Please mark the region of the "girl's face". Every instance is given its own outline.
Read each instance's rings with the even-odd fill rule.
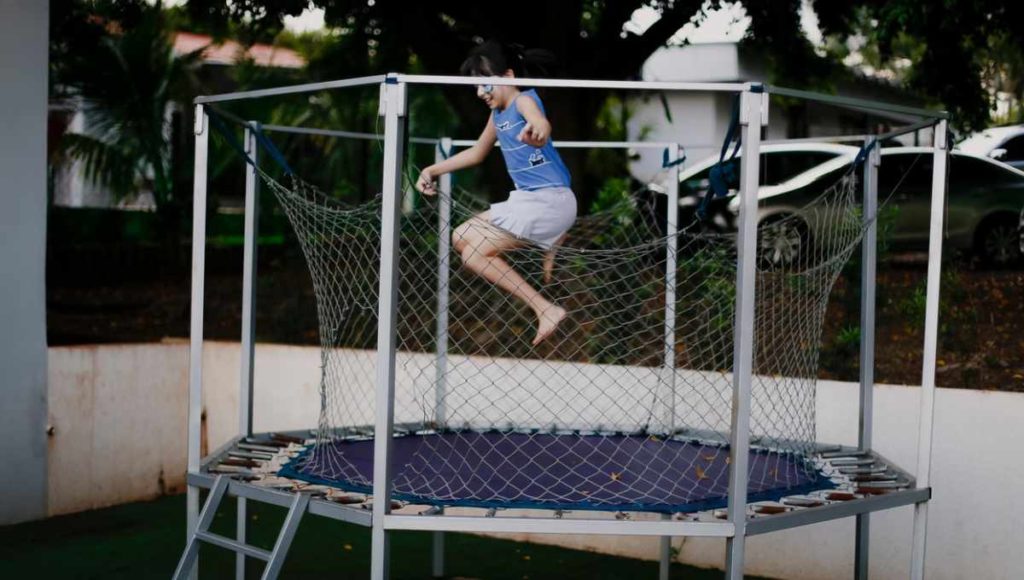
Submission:
[[[507,107],[518,91],[517,87],[506,85],[481,84],[476,86],[477,96],[491,109],[503,109]],[[515,74],[509,69],[502,77],[513,78]]]

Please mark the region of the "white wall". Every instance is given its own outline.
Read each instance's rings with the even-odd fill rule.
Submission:
[[[0,525],[41,517],[46,513],[47,484],[46,401],[45,255],[47,190],[46,162],[49,2],[37,0],[0,0],[0,273],[0,454],[7,468],[0,473]]]
[[[149,498],[169,489],[182,490],[185,465],[185,416],[187,389],[187,343],[50,348],[51,420],[56,428],[50,459],[50,514],[55,514]],[[1016,461],[1024,435],[1024,394],[942,389],[937,393],[933,467],[934,498],[930,510],[926,577],[933,579],[1011,579],[1024,567],[1024,528],[1019,521],[1024,512],[1024,463]],[[320,358],[318,348],[259,345],[256,360],[255,424],[258,431],[311,428],[317,423]],[[798,579],[845,578],[853,571],[853,520],[845,520],[755,537],[748,542],[747,573]],[[239,371],[238,344],[208,342],[205,349],[205,446],[211,449],[230,438],[238,422],[237,395]],[[875,449],[909,472],[915,467],[918,423],[918,388],[880,385],[875,390]],[[905,579],[908,570],[912,515],[909,507],[872,515],[871,578]],[[855,443],[857,384],[821,381],[817,393],[818,440],[825,442]],[[520,539],[652,559],[656,557],[657,540],[625,537],[518,535]],[[722,567],[724,541],[676,538],[682,561],[708,567]]]

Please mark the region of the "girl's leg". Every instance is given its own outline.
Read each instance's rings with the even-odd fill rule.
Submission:
[[[543,262],[543,279],[545,284],[550,283],[552,276],[557,249],[565,240],[567,236],[567,233],[563,233],[546,252]]]
[[[485,212],[459,225],[453,233],[453,245],[460,254],[465,265],[477,274],[523,301],[533,310],[538,319],[537,333],[531,344],[537,345],[551,334],[567,314],[565,310],[547,300],[500,257],[501,253],[519,246],[521,242],[511,235],[489,223],[489,212]]]

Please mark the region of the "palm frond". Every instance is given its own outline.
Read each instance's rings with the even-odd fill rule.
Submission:
[[[58,151],[58,158],[72,159],[81,162],[84,176],[92,182],[109,188],[116,197],[123,197],[135,192],[136,178],[140,172],[139,161],[133,156],[113,145],[91,136],[77,133],[67,133],[62,136]]]

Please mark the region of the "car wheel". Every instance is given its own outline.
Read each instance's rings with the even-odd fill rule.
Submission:
[[[794,215],[779,215],[766,218],[759,224],[758,254],[762,265],[769,267],[780,267],[794,265],[804,262],[809,254],[810,239],[806,222]]]
[[[1020,260],[1022,252],[1021,243],[1021,234],[1018,230],[1019,226],[1010,219],[991,220],[981,226],[976,236],[976,251],[981,261],[987,265],[997,267],[1004,267],[1015,263]]]

